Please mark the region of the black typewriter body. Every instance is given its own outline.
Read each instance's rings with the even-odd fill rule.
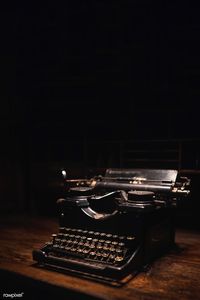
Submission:
[[[59,270],[108,282],[119,282],[131,274],[135,274],[156,258],[167,252],[175,244],[174,214],[177,201],[188,194],[189,179],[183,177],[180,182],[176,181],[178,172],[174,170],[116,169],[108,169],[104,177],[99,177],[88,180],[80,180],[67,182],[66,197],[57,201],[59,216],[59,222],[60,228],[58,233],[52,235],[52,239],[40,249],[33,251],[33,258],[41,265]]]

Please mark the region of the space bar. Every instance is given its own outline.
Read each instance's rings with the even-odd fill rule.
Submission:
[[[81,260],[77,260],[79,259],[74,260],[69,258],[65,259],[67,258],[62,258],[51,256],[53,255],[48,255],[48,259],[49,258],[55,261],[55,262],[57,261],[65,263],[69,263],[71,264],[78,265],[90,268],[97,269],[101,269],[101,270],[105,269],[105,266],[102,265],[97,263],[89,262],[90,263],[86,262],[85,262]]]

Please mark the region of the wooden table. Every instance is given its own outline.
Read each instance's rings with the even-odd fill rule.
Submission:
[[[45,218],[36,218],[25,216],[15,217],[3,218],[0,225],[0,289],[2,299],[4,293],[24,293],[22,299],[48,299],[52,296],[53,299],[110,299],[132,299],[153,300],[160,299],[164,300],[181,299],[200,299],[200,233],[183,230],[177,230],[176,241],[181,249],[180,253],[169,254],[159,259],[152,264],[148,271],[140,273],[125,285],[121,287],[114,287],[93,281],[40,268],[36,268],[32,258],[32,249],[40,247],[44,242],[48,241],[52,233],[58,231],[58,224],[56,220]]]

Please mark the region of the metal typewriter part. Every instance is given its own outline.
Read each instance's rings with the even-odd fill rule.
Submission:
[[[144,266],[165,253],[175,245],[174,213],[177,202],[189,194],[190,181],[187,177],[177,179],[178,174],[177,170],[125,169],[108,169],[103,177],[101,176],[87,180],[65,180],[66,186],[66,197],[57,200],[60,227],[59,232],[52,235],[51,239],[41,249],[33,250],[33,258],[39,265],[57,270],[114,284],[126,283],[126,279],[140,271]]]

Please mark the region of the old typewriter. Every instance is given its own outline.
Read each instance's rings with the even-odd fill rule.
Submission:
[[[51,240],[38,250],[33,250],[33,258],[39,265],[61,271],[105,281],[109,283],[119,284],[138,272],[156,258],[165,253],[175,245],[174,211],[178,202],[189,194],[190,180],[186,177],[179,177],[177,170],[139,169],[107,169],[104,176],[99,176],[89,179],[65,180],[65,197],[57,200],[60,227],[59,232],[52,234]]]

